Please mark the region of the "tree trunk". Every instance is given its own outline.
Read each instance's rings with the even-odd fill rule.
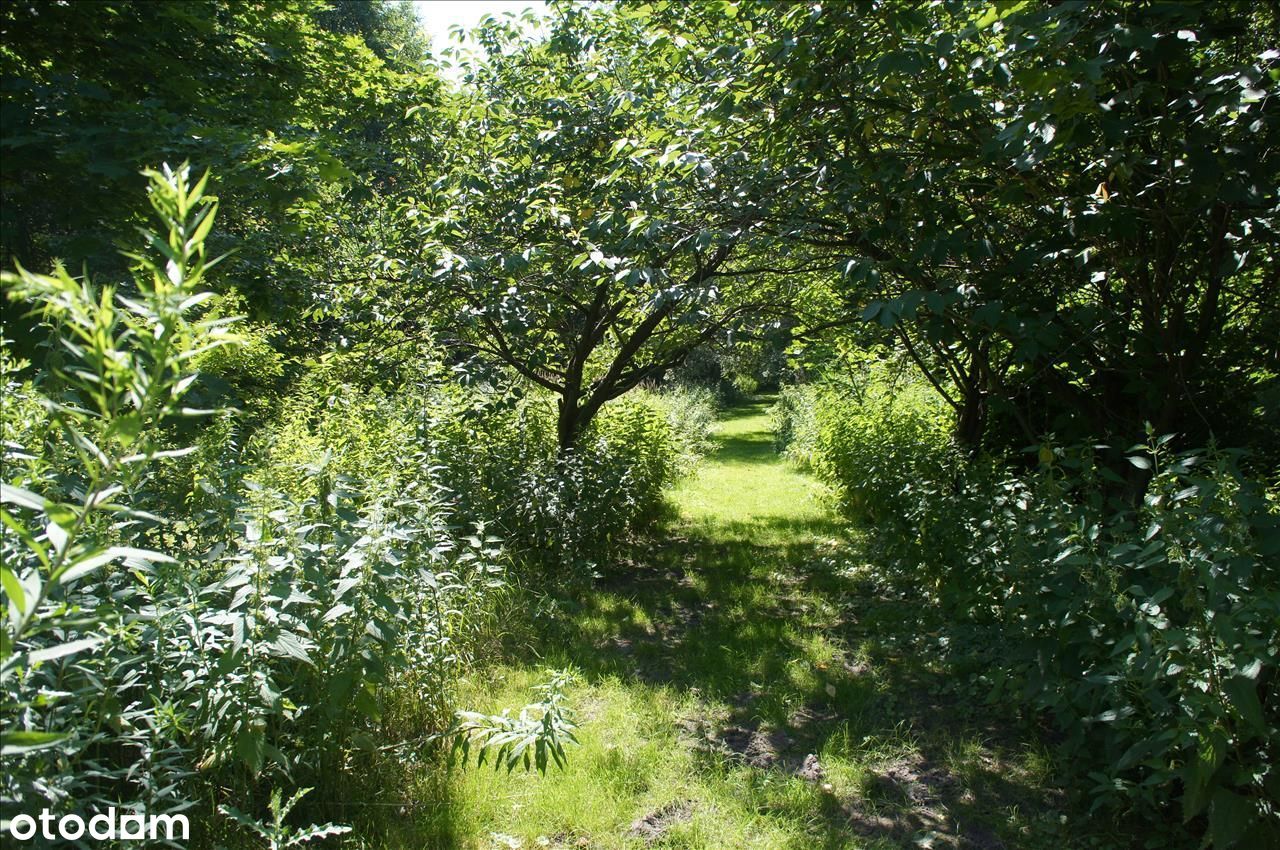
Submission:
[[[581,412],[575,401],[562,397],[558,401],[557,438],[559,454],[564,457],[575,445],[580,428]]]
[[[972,455],[976,455],[980,449],[985,431],[987,407],[984,391],[979,387],[973,387],[964,393],[961,406],[957,414],[955,429],[955,436],[960,445]]]
[[[990,372],[988,359],[990,352],[987,343],[970,344],[970,362],[965,379],[959,387],[961,398],[957,411],[955,434],[957,440],[972,456],[976,456],[982,445],[987,423],[986,375]]]
[[[593,420],[605,401],[599,391],[588,396],[584,404],[571,403],[568,398],[562,397],[558,402],[557,441],[559,454],[563,456],[576,445],[579,438]]]

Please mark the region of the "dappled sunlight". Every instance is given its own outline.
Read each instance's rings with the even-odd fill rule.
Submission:
[[[567,772],[547,777],[473,771],[457,774],[457,792],[472,822],[525,842],[560,841],[552,846],[631,847],[649,829],[678,847],[898,847],[913,835],[936,834],[941,846],[958,846],[968,835],[997,842],[1032,829],[1056,834],[1064,802],[1037,760],[1034,730],[1005,711],[978,708],[926,651],[931,631],[942,628],[926,604],[881,585],[856,564],[857,545],[823,506],[816,482],[775,453],[764,400],[726,411],[716,428],[714,449],[694,477],[681,483],[672,496],[678,511],[659,534],[639,544],[626,560],[606,566],[595,587],[562,602],[569,620],[550,625],[535,667],[498,669],[496,687],[478,680],[471,695],[490,710],[518,705],[540,670],[571,667],[581,675],[570,696],[579,712],[581,747],[571,749]]]
[[[1,3],[0,479],[0,841],[40,847],[90,841],[94,813],[167,820],[189,850],[320,845],[347,850],[707,850],[711,848],[1057,850],[1280,847],[1280,369],[1280,4],[1198,0],[826,2],[819,0],[232,0]]]
[[[779,536],[795,541],[788,533],[809,524],[829,536],[838,534],[838,527],[820,504],[821,488],[815,481],[778,456],[766,412],[769,400],[760,400],[733,409],[720,420],[714,435],[715,447],[695,477],[686,480],[677,487],[672,498],[685,520],[713,541],[773,539],[771,535],[762,536],[760,527],[785,532]]]

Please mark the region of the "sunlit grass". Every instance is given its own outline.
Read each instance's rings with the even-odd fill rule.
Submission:
[[[765,402],[757,402],[737,409],[718,423],[716,432],[717,450],[703,465],[697,475],[685,480],[673,491],[672,500],[683,517],[711,540],[727,540],[747,537],[756,542],[767,543],[779,539],[795,542],[797,530],[835,532],[837,527],[820,503],[820,485],[775,454]]]

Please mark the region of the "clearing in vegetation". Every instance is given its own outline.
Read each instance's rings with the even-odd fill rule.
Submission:
[[[673,494],[679,517],[631,562],[613,564],[583,599],[560,602],[564,614],[538,643],[542,657],[476,674],[461,701],[487,711],[521,706],[549,669],[570,668],[579,673],[568,699],[577,712],[579,746],[569,750],[569,768],[544,775],[470,767],[452,772],[446,795],[431,778],[432,809],[402,822],[416,832],[425,826],[439,846],[606,848],[658,846],[708,848],[1117,846],[1115,836],[1089,830],[1083,813],[1054,782],[1054,769],[1027,723],[998,706],[983,705],[984,691],[943,671],[933,651],[946,640],[935,615],[882,586],[821,500],[818,483],[776,454],[763,400],[727,410],[717,427],[715,452]]]

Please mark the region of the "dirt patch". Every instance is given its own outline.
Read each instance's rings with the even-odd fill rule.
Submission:
[[[692,817],[693,803],[685,800],[670,803],[632,822],[627,834],[631,836],[641,838],[648,844],[657,842],[676,824],[687,821]]]
[[[935,806],[954,793],[959,783],[945,769],[934,765],[918,754],[889,764],[880,772],[875,781],[877,787],[889,797],[897,796],[916,806]]]
[[[776,769],[796,773],[807,764],[794,752],[796,741],[783,730],[767,728],[753,722],[724,725],[724,717],[717,722],[704,717],[693,717],[679,721],[680,737],[688,746],[704,752],[717,754],[759,769]],[[753,699],[744,697],[741,702],[748,707]],[[811,756],[815,764],[817,756]]]
[[[613,648],[618,652],[624,655],[630,655],[634,650],[633,642],[629,639],[615,636],[609,639]]]
[[[646,685],[655,686],[667,685],[676,680],[670,668],[653,664],[637,665],[632,674],[636,680]]]
[[[846,672],[853,677],[861,677],[871,672],[871,665],[860,661],[845,661],[843,665]]]
[[[816,783],[821,781],[825,776],[825,771],[815,754],[807,754],[800,768],[796,771],[795,775],[799,778]]]
[[[762,769],[769,769],[778,764],[785,750],[791,746],[792,740],[781,730],[767,731],[739,726],[731,726],[721,731],[717,739],[712,739],[726,753],[739,758],[751,766]]]
[[[846,808],[849,827],[854,833],[869,838],[894,838],[905,834],[904,828],[894,819],[878,814],[868,813],[854,807]]]
[[[938,850],[1004,850],[1005,845],[992,831],[978,824],[956,822],[947,809],[962,792],[961,783],[945,769],[917,754],[884,765],[871,783],[869,806],[857,800],[846,801],[843,806],[850,828],[858,835],[904,841],[912,835],[930,835],[930,846]]]
[[[961,824],[960,828],[961,846],[964,850],[1005,850],[1005,845],[998,836],[990,830],[978,824]]]

